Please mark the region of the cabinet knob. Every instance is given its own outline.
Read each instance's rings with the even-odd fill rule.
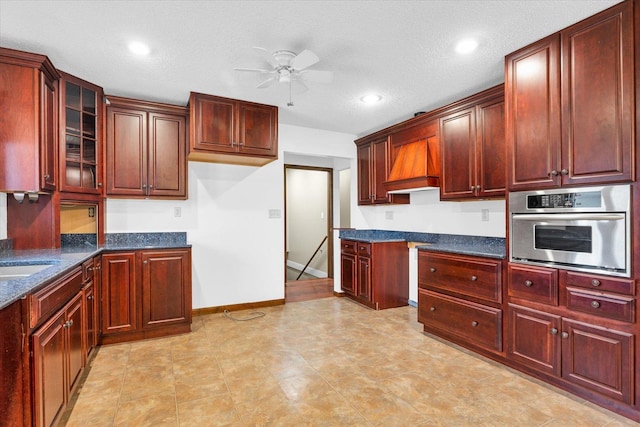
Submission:
[[[600,303],[597,301],[592,301],[591,303],[591,307],[595,308],[596,309],[600,307]]]
[[[98,188],[100,188],[104,185],[100,182],[98,182],[97,185]]]
[[[432,267],[430,268],[430,272],[432,272],[432,273],[436,272],[436,268]]]
[[[471,324],[473,327],[477,327],[478,326],[478,322],[476,321],[472,321]]]
[[[564,169],[564,167],[561,171],[561,174],[564,175],[568,175],[569,173],[568,169]]]
[[[558,175],[558,171],[554,169],[554,171],[553,169],[550,173],[550,175],[555,177],[556,176]]]
[[[146,187],[146,184],[142,184],[142,189],[146,189],[147,185]]]
[[[432,307],[431,305],[430,310],[432,312],[436,311],[436,309],[433,305]]]
[[[524,285],[527,287],[531,287],[533,284],[533,282],[529,280],[525,280]]]
[[[553,335],[557,335],[558,333],[558,329],[556,328],[551,328],[550,333]]]
[[[481,186],[479,185],[477,185],[476,188],[477,191],[480,191],[481,190]]]
[[[145,264],[148,264],[148,262],[149,261],[145,260],[144,259],[143,264],[147,265]]]
[[[474,191],[476,187],[473,185],[471,187],[470,185],[470,190],[473,191]]]
[[[45,174],[44,177],[45,181],[46,180],[50,179],[50,175],[49,174]]]
[[[149,187],[149,189],[153,189],[154,188],[152,184],[150,184]]]
[[[563,339],[567,339],[569,337],[569,333],[567,332],[563,332],[562,331],[561,336]]]
[[[591,283],[594,287],[600,286],[601,282],[597,279],[593,279]]]
[[[477,281],[478,277],[477,279],[477,276],[473,275],[472,277],[471,275],[471,281]]]
[[[94,296],[93,298],[93,295],[89,295],[88,297],[87,295],[87,300],[93,300]]]

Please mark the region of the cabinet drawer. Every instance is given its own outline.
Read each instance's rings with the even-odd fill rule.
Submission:
[[[82,284],[82,271],[79,266],[78,268],[29,296],[30,318],[30,327],[33,328],[60,308],[70,300],[75,295],[80,291]]]
[[[418,302],[418,321],[424,324],[426,330],[431,328],[455,335],[472,344],[492,350],[502,351],[502,311],[500,310],[422,289],[419,289]]]
[[[502,286],[501,261],[474,257],[469,257],[430,253],[425,251],[419,251],[418,268],[418,283],[420,287],[448,291],[467,296],[475,297],[494,302],[502,302]]]
[[[628,279],[622,279],[572,272],[566,271],[565,282],[567,286],[576,286],[602,292],[613,292],[628,295],[635,295],[635,281]]]
[[[371,256],[371,245],[370,243],[362,242],[356,242],[357,246],[357,252],[358,256],[362,256],[369,257]]]
[[[85,261],[82,265],[82,282],[85,283],[88,281],[93,278],[93,269],[94,265],[93,263],[93,259],[92,259]]]
[[[341,251],[344,253],[352,254],[356,254],[356,246],[357,242],[348,240],[342,240],[341,243]]]
[[[520,298],[551,305],[558,305],[558,282],[557,271],[554,269],[533,267],[510,264],[508,268],[508,296],[516,298]]]
[[[582,289],[568,287],[567,290],[567,307],[570,309],[600,316],[632,323],[634,322],[634,300],[632,297],[594,292],[589,292]]]

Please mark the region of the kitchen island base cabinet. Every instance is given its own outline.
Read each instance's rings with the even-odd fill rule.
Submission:
[[[189,332],[191,323],[191,249],[161,249],[106,253],[102,255],[101,294],[102,301],[100,316],[102,320],[101,344],[129,341]]]
[[[343,239],[341,243],[341,288],[348,297],[368,307],[378,310],[408,305],[408,250],[406,242],[402,241],[388,242],[367,242],[348,240]]]

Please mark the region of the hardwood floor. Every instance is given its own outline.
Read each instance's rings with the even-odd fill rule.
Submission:
[[[312,300],[322,298],[333,297],[333,278],[322,278],[320,279],[315,279],[295,281],[287,281],[285,285],[285,303]]]

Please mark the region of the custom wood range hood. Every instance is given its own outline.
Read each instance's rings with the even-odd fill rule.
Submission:
[[[440,164],[438,130],[437,120],[428,123],[402,130],[391,135],[391,158],[393,162],[388,178],[383,184],[389,193],[401,193],[426,190],[439,189]]]

